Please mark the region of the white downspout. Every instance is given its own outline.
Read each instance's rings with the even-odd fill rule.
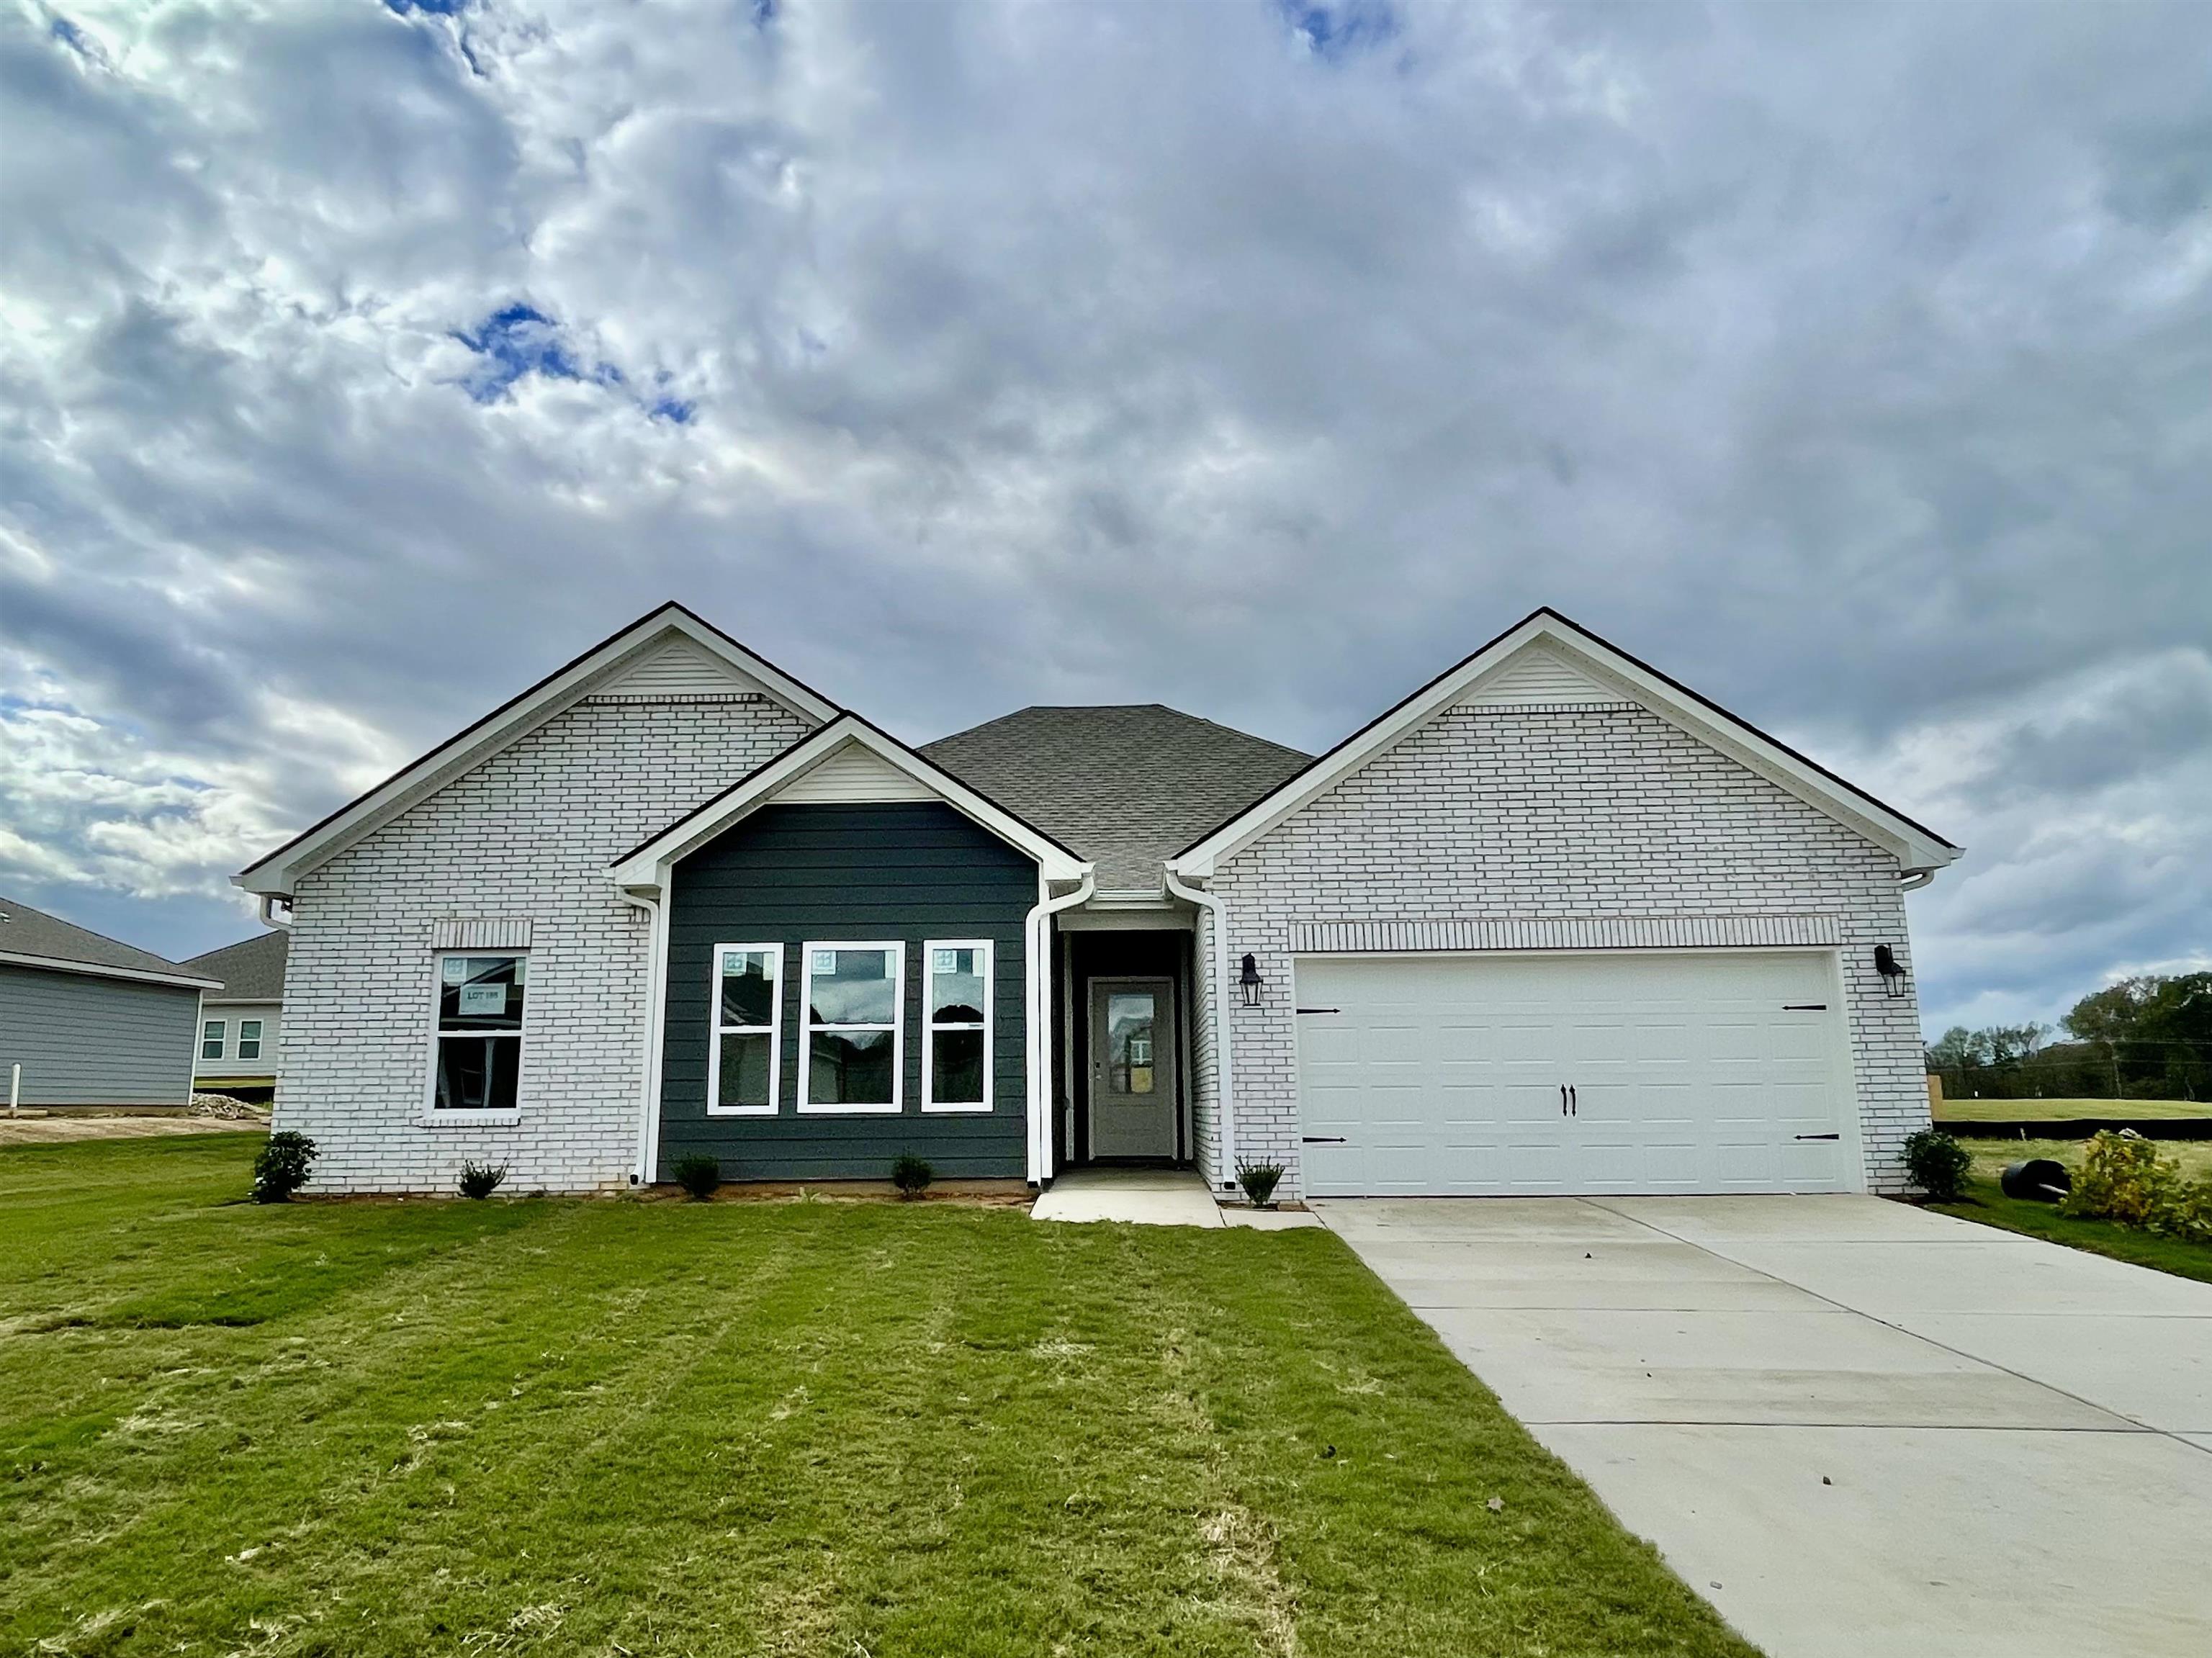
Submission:
[[[1236,1166],[1231,1080],[1231,1024],[1227,1016],[1229,978],[1225,902],[1217,895],[1183,884],[1171,865],[1165,868],[1166,887],[1174,896],[1208,910],[1212,918],[1214,993],[1209,999],[1215,1035],[1218,1103],[1219,1164],[1217,1173],[1222,1184],[1234,1181]]]
[[[1089,900],[1096,891],[1095,868],[1085,867],[1076,890],[1056,899],[1050,896],[1048,880],[1040,872],[1039,901],[1025,918],[1025,963],[1028,1122],[1028,1180],[1040,1187],[1052,1177],[1049,987],[1050,981],[1049,917]]]
[[[657,1153],[659,1061],[662,1035],[664,950],[661,934],[664,911],[661,899],[640,896],[626,890],[619,894],[624,902],[644,912],[648,920],[649,956],[646,1011],[645,1058],[641,1081],[638,1151],[632,1182],[641,1187],[651,1185]]]

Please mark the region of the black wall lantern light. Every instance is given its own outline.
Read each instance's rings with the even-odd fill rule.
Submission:
[[[1874,966],[1882,982],[1886,996],[1893,999],[1902,997],[1906,993],[1907,981],[1905,969],[1898,960],[1891,946],[1886,944],[1876,944],[1873,951]]]
[[[1262,981],[1259,973],[1255,955],[1249,952],[1243,957],[1239,982],[1242,991],[1243,1005],[1248,1007],[1255,1007],[1261,1005]]]

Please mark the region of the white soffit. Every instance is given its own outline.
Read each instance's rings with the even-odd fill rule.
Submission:
[[[854,740],[847,742],[769,797],[775,804],[861,804],[935,800],[939,798],[934,791]]]
[[[742,694],[767,695],[762,683],[685,635],[677,634],[644,653],[593,691],[592,695],[631,698],[680,697]]]
[[[1456,706],[1473,708],[1497,708],[1622,702],[1628,700],[1625,692],[1591,676],[1559,652],[1541,642],[1528,644],[1492,672],[1480,678]]]

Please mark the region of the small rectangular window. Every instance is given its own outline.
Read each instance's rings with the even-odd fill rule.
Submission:
[[[783,953],[781,944],[720,944],[714,947],[707,1102],[709,1114],[775,1114],[780,1107],[780,1035]]]
[[[517,1108],[528,958],[517,954],[453,954],[440,957],[432,1103],[437,1112],[512,1112]]]
[[[809,943],[805,948],[805,1029],[800,1054],[801,1112],[897,1113],[902,1108],[903,1053],[902,1014],[904,944]]]
[[[210,1020],[204,1023],[200,1056],[203,1060],[219,1060],[224,1057],[226,1022],[222,1020]]]
[[[992,1055],[993,947],[988,940],[933,941],[924,945],[927,967],[923,1109],[937,1111],[988,1112],[992,1102]]]
[[[261,1058],[263,1022],[257,1019],[240,1020],[238,1031],[237,1058],[242,1060],[257,1060]]]

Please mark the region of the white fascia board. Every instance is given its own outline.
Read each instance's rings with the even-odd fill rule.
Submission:
[[[627,892],[650,893],[665,890],[672,865],[724,832],[848,744],[858,744],[921,785],[952,808],[1037,861],[1043,879],[1061,882],[1079,880],[1092,866],[856,715],[847,713],[793,747],[738,784],[617,861],[611,871],[616,884]]]
[[[1905,871],[1935,870],[1955,861],[1961,851],[1740,720],[1702,700],[1553,612],[1539,611],[1417,692],[1278,790],[1168,862],[1182,878],[1210,879],[1218,864],[1255,841],[1443,711],[1465,699],[1525,647],[1540,641],[1564,651],[1636,701],[1895,854]]]
[[[198,989],[220,991],[222,981],[195,975],[122,967],[0,950],[0,964],[47,971]]]
[[[289,896],[300,877],[560,714],[646,652],[673,635],[681,635],[726,662],[792,711],[818,724],[835,719],[840,710],[820,695],[757,656],[680,605],[670,604],[624,629],[232,878],[234,884],[263,896]]]

